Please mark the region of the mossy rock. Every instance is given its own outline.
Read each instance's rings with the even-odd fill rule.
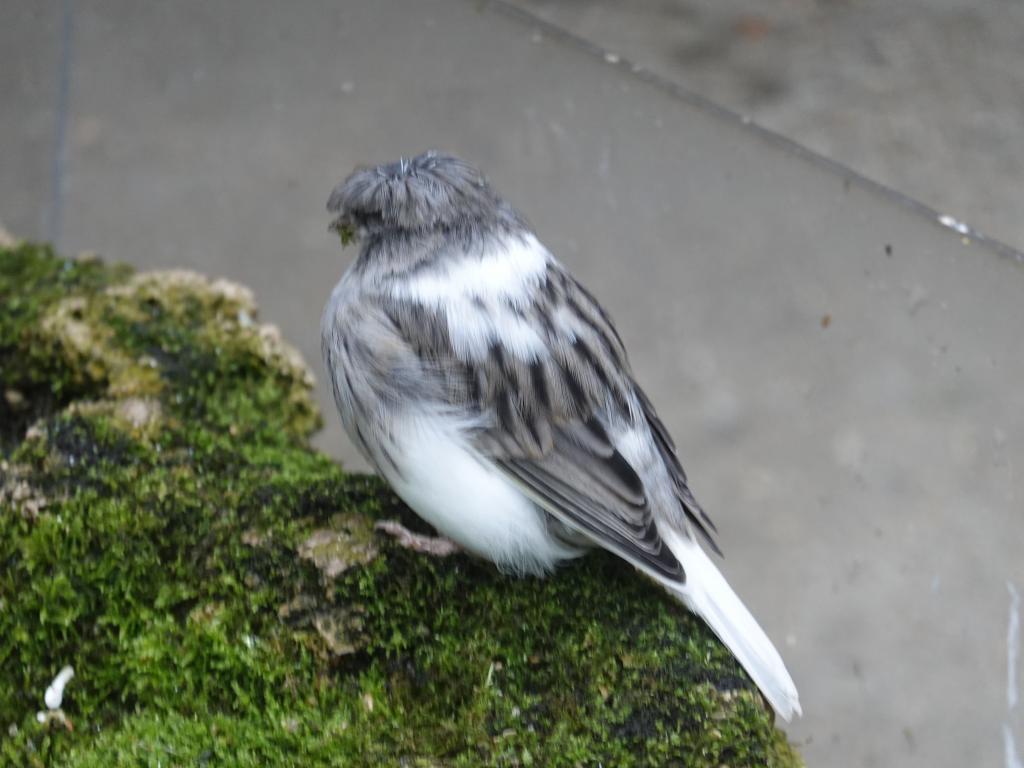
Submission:
[[[308,445],[320,419],[311,398],[312,378],[300,358],[272,328],[258,324],[251,294],[240,286],[186,272],[134,273],[128,268],[60,258],[41,245],[0,248],[0,761],[19,766],[221,765],[602,766],[792,766],[801,764],[749,679],[706,627],[637,573],[612,557],[594,553],[545,580],[511,578],[467,557],[435,559],[405,551],[372,530],[380,516],[417,521],[376,478],[346,473]],[[46,687],[65,663],[75,668],[60,711],[38,720]]]

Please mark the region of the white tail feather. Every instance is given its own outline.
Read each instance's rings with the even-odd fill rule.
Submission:
[[[779,654],[767,636],[710,559],[695,541],[683,537],[672,531],[662,531],[662,537],[685,569],[686,583],[682,585],[663,579],[658,580],[704,620],[734,655],[779,715],[788,722],[794,714],[802,714],[796,688]]]

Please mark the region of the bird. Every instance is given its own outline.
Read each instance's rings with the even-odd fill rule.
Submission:
[[[543,576],[595,546],[612,552],[654,580],[705,621],[737,659],[777,713],[787,721],[801,712],[797,689],[779,653],[701,545],[720,555],[714,523],[694,498],[671,435],[633,375],[622,340],[608,312],[540,241],[523,216],[496,192],[478,168],[453,155],[430,151],[394,162],[357,168],[329,195],[330,228],[359,251],[328,298],[321,320],[321,349],[342,423],[353,444],[410,508],[444,537],[423,548],[438,555],[450,552],[447,542],[514,574]],[[383,528],[411,545],[419,538],[391,520]]]

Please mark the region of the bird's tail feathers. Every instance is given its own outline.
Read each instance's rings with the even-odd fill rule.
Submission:
[[[686,582],[682,585],[663,579],[659,579],[668,589],[703,619],[735,656],[778,714],[788,722],[794,714],[802,714],[796,687],[775,647],[711,560],[696,542],[670,531],[662,531],[662,537],[685,569]]]

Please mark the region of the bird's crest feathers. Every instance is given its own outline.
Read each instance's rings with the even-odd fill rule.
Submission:
[[[350,237],[353,229],[383,229],[422,230],[495,217],[501,203],[481,173],[471,165],[455,157],[431,151],[412,158],[374,167],[362,168],[353,173],[332,191],[326,208],[337,216],[331,226],[345,239],[346,232]]]

